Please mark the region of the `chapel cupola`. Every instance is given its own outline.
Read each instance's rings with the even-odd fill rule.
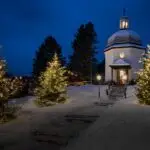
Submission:
[[[123,17],[121,17],[120,22],[120,27],[121,31],[123,29],[128,29],[129,27],[129,20],[127,16],[126,15],[126,11],[127,10],[123,9]]]

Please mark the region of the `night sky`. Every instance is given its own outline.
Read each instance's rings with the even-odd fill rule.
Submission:
[[[150,0],[0,0],[0,44],[4,46],[0,50],[2,56],[7,60],[9,71],[10,72],[16,75],[30,75],[32,71],[32,60],[35,55],[35,52],[43,41],[46,36],[51,35],[55,37],[58,42],[62,47],[63,52],[64,56],[68,56],[72,53],[71,44],[75,33],[80,25],[91,21],[94,23],[96,32],[97,32],[99,42],[98,47],[99,52],[98,57],[99,60],[103,59],[103,50],[106,44],[108,37],[113,33],[119,29],[119,20],[122,15],[122,11],[124,7],[127,8],[127,14],[130,19],[130,27],[140,35],[144,45],[150,42]]]

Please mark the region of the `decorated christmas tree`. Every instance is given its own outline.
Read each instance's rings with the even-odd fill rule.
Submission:
[[[150,47],[148,47],[147,51],[142,60],[143,64],[143,69],[138,72],[137,81],[137,96],[139,100],[139,102],[143,104],[147,104],[150,105],[150,57],[148,56],[149,54],[149,49]]]
[[[10,105],[8,103],[10,99],[8,98],[12,97],[10,96],[17,92],[18,88],[16,85],[16,80],[12,80],[6,76],[6,62],[4,60],[0,60],[0,122],[4,122],[5,121],[10,117],[12,117],[15,111],[15,107],[13,107]]]
[[[35,90],[35,95],[37,96],[36,103],[41,106],[45,106],[56,105],[54,104],[65,102],[67,97],[66,96],[66,90],[68,82],[67,81],[67,76],[65,75],[67,72],[68,71],[64,68],[66,67],[62,67],[59,61],[57,54],[55,54],[52,61],[49,63],[48,64],[46,69],[41,75],[39,78],[39,84],[37,88]]]

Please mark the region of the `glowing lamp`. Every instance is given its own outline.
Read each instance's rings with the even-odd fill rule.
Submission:
[[[97,75],[96,77],[98,81],[100,81],[102,77],[100,76],[102,75]]]

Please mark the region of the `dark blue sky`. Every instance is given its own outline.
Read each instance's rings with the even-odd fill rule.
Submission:
[[[80,24],[85,23],[91,21],[95,24],[95,29],[98,35],[98,39],[100,42],[98,46],[99,52],[98,57],[100,61],[103,57],[103,50],[108,38],[111,34],[119,29],[119,20],[122,14],[122,10],[124,7],[127,8],[127,13],[130,19],[130,27],[138,33],[141,37],[145,46],[150,40],[150,10],[149,8],[150,4],[149,0],[0,0],[0,43],[4,46],[0,51],[2,56],[6,59],[8,63],[9,71],[17,75],[27,75],[31,73],[32,69],[32,60],[35,55],[35,52],[40,45],[43,41],[45,37],[49,35],[53,35],[57,39],[58,43],[62,46],[63,53],[66,57],[72,53],[71,44],[70,44],[73,39],[74,35]]]

